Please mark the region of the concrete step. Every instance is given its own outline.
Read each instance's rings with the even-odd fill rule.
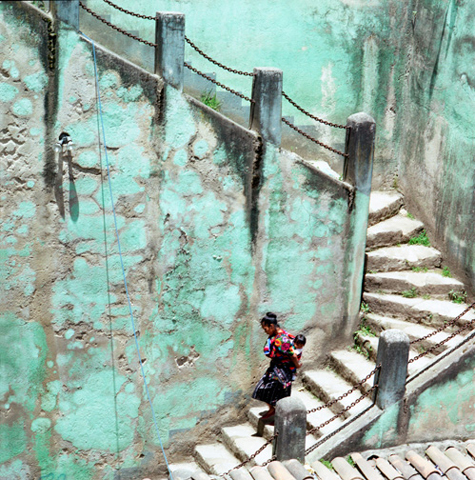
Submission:
[[[344,349],[346,350],[337,350],[330,353],[329,359],[334,370],[342,376],[345,380],[354,385],[361,381],[365,377],[375,368],[375,363],[369,360],[354,350]],[[362,393],[366,393],[373,385],[374,378],[371,378],[363,384],[360,390]]]
[[[400,213],[399,214],[381,222],[368,228],[366,246],[369,249],[374,249],[379,247],[392,246],[397,244],[406,243],[413,237],[419,234],[423,229],[423,223],[417,220],[412,219]]]
[[[378,337],[365,334],[361,332],[355,332],[355,344],[361,348],[368,356],[371,361],[376,362],[377,355],[377,351],[379,339]]]
[[[195,446],[195,457],[198,464],[209,474],[220,475],[226,472],[240,463],[240,462],[222,443],[214,443],[216,444],[200,445]]]
[[[322,409],[307,415],[307,427],[309,430],[319,426],[334,416],[334,412],[327,408],[322,408]],[[301,400],[305,406],[307,410],[311,410],[323,406],[323,402],[319,400],[304,388],[292,392],[292,395]],[[318,430],[314,435],[317,438],[330,433],[343,424],[343,422],[339,417],[327,425]]]
[[[359,332],[355,343],[359,344],[362,349],[366,349],[369,353],[372,360],[376,362],[379,337],[371,337],[360,333]],[[435,355],[431,353],[419,359],[415,362],[408,365],[408,376],[412,375],[430,363],[431,363]],[[409,350],[409,358],[410,360],[424,351],[424,343],[421,345],[416,345]]]
[[[267,409],[264,404],[260,407],[256,407],[249,409],[247,415],[249,422],[256,431],[257,431],[259,421],[260,417],[259,413]],[[274,426],[266,425],[264,429],[263,436],[266,439],[270,439],[274,432]]]
[[[366,264],[366,270],[371,273],[382,272],[406,270],[414,268],[424,268],[431,269],[441,267],[442,258],[440,252],[434,248],[421,245],[412,245],[404,244],[399,246],[387,247],[380,248],[367,253]]]
[[[421,338],[433,332],[435,329],[426,326],[409,322],[396,318],[387,317],[380,315],[370,313],[365,315],[366,324],[373,330],[379,333],[388,329],[397,329],[402,331],[408,335],[410,341]],[[446,339],[454,329],[449,327],[446,331],[442,331],[423,341],[417,344],[426,349],[430,348],[435,345]],[[467,334],[459,334],[439,347],[434,353],[436,355],[450,348],[454,347],[464,339]]]
[[[329,370],[312,370],[304,372],[302,379],[312,393],[325,403],[333,400],[350,390],[353,386],[334,372]],[[339,413],[346,407],[361,396],[361,392],[357,390],[334,404],[330,409],[335,413]],[[370,398],[365,398],[357,404],[357,405],[347,412],[346,411],[341,418],[346,419],[372,405]]]
[[[368,225],[371,226],[397,214],[403,204],[403,196],[399,192],[393,191],[372,191],[370,197]]]
[[[401,293],[414,289],[418,296],[427,295],[442,295],[447,296],[451,290],[456,292],[465,290],[463,283],[453,278],[446,277],[442,276],[442,270],[423,272],[403,271],[372,273],[367,273],[365,276],[364,290],[370,292],[376,292],[381,290],[387,293]]]
[[[457,304],[450,301],[418,298],[406,298],[399,295],[371,293],[365,292],[362,297],[368,305],[372,313],[399,318],[415,323],[420,323],[429,326],[436,327],[440,326],[456,317],[466,309],[468,305],[464,304]],[[458,321],[456,325],[462,325],[475,318],[475,312],[472,310],[465,314],[463,318]]]
[[[408,369],[407,376],[409,377],[420,371],[428,365],[434,360],[435,356],[431,353],[424,356],[413,362],[408,364]],[[410,348],[409,355],[409,360],[411,360],[415,357],[424,352],[424,348],[416,346]]]
[[[222,439],[227,448],[241,461],[248,459],[253,454],[266,443],[266,439],[256,436],[256,431],[250,423],[245,423],[245,424],[229,427],[222,428]],[[272,445],[267,445],[265,449],[252,460],[248,465],[253,466],[257,464],[261,464],[270,459],[272,455]]]

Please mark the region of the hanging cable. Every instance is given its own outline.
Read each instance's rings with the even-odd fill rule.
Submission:
[[[147,382],[140,352],[131,303],[126,277],[122,254],[118,230],[116,214],[113,197],[109,163],[103,118],[98,78],[95,45],[94,41],[83,33],[82,34],[85,38],[91,42],[93,51],[94,65],[94,70],[97,93],[98,114],[100,119],[107,170],[108,183],[112,209],[119,256],[123,279],[134,337],[142,375],[147,396],[151,409],[153,419],[157,435],[164,458],[171,480],[173,480],[173,476],[168,462],[161,438],[156,417]]]

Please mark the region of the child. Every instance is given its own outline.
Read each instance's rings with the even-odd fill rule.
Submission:
[[[296,354],[299,361],[300,362],[301,360],[303,349],[306,343],[306,337],[302,334],[297,334],[293,340],[293,345],[295,354]],[[296,373],[294,373],[292,380],[295,380],[296,376]]]

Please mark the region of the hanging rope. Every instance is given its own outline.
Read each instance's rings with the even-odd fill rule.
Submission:
[[[127,299],[129,312],[135,341],[136,348],[148,401],[150,405],[154,424],[166,465],[171,479],[173,480],[173,476],[168,462],[161,438],[156,417],[147,382],[144,370],[143,363],[140,352],[131,303],[126,277],[118,229],[117,219],[113,197],[112,186],[105,133],[98,77],[95,45],[94,41],[82,33],[82,35],[91,42],[93,51],[94,65],[94,70],[97,93],[97,98],[98,110],[101,126],[107,171],[107,176],[115,229],[115,233],[118,246],[118,250],[124,285]]]

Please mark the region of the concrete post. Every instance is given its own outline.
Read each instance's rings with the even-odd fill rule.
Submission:
[[[350,215],[345,256],[345,287],[346,297],[343,307],[342,324],[336,324],[335,328],[339,333],[344,332],[346,336],[350,336],[357,327],[362,294],[366,241],[373,162],[375,133],[376,129],[374,119],[365,113],[358,113],[349,117],[347,121],[348,128],[347,133],[346,152],[349,156],[345,158],[344,171],[344,180],[354,186],[353,195],[349,202]]]
[[[280,147],[282,134],[282,94],[283,74],[281,70],[273,68],[254,68],[254,73],[252,91],[252,98],[253,102],[250,109],[250,129],[254,130],[259,133],[263,140]]]
[[[293,397],[286,397],[277,402],[276,406],[275,421],[275,431],[278,435],[274,443],[274,453],[279,461],[292,459],[296,459],[303,462],[305,454],[306,418],[306,410],[305,406],[301,400]]]
[[[378,407],[384,409],[400,400],[405,395],[405,385],[407,373],[410,341],[408,337],[404,332],[397,330],[386,330],[380,335],[379,340],[376,365],[380,364],[381,368],[376,374],[374,380],[374,385],[379,385],[375,391],[374,398]]]
[[[181,91],[183,89],[184,75],[185,24],[185,18],[184,14],[175,12],[156,12],[156,42],[157,46],[155,50],[155,73],[159,75],[169,84]]]
[[[79,0],[65,0],[61,1],[57,1],[51,3],[54,9],[53,13],[56,18],[66,23],[75,29],[79,31]]]
[[[345,159],[343,176],[345,181],[353,185],[359,191],[369,195],[371,191],[372,170],[373,166],[374,146],[375,134],[376,128],[374,118],[362,112],[350,116],[347,120],[347,130],[346,153],[349,155]]]

